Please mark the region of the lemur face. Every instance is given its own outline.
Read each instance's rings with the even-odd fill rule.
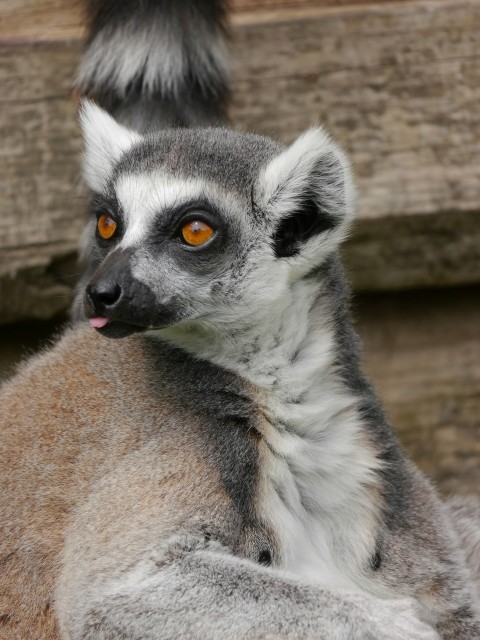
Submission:
[[[178,323],[195,321],[216,325],[242,325],[259,321],[285,292],[292,282],[317,267],[345,236],[351,214],[351,189],[348,165],[342,153],[320,129],[311,129],[286,150],[267,138],[236,133],[226,129],[170,130],[143,137],[122,127],[103,111],[89,102],[82,110],[82,122],[85,139],[84,174],[92,193],[92,214],[86,245],[87,254],[98,266],[85,291],[85,311],[92,324],[108,337],[121,337],[136,331],[164,328]]]

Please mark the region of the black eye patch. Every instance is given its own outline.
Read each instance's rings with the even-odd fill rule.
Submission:
[[[333,228],[336,224],[335,218],[324,211],[322,209],[315,200],[313,196],[305,196],[296,211],[292,213],[281,221],[274,234],[273,239],[273,244],[276,258],[295,256],[299,251],[302,243],[314,236]]]

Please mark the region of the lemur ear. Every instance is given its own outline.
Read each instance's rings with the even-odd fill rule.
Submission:
[[[125,151],[126,151],[141,139],[140,135],[124,127],[118,123],[105,111],[89,100],[83,100],[80,111],[80,123],[84,139],[83,171],[84,177],[89,187],[96,191],[101,191],[111,174],[113,168]]]
[[[297,256],[308,264],[317,263],[345,238],[352,215],[353,203],[353,187],[349,163],[344,153],[321,128],[313,128],[304,133],[288,148],[273,159],[265,168],[259,180],[258,191],[261,206],[274,226],[272,241],[275,254],[278,258]]]

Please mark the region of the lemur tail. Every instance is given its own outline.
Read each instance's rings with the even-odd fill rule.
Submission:
[[[224,122],[226,118],[226,104],[229,93],[229,81],[226,60],[226,29],[225,24],[226,0],[86,0],[89,33],[85,52],[80,63],[75,83],[78,93],[91,97],[123,124],[141,132],[174,126],[210,126]]]

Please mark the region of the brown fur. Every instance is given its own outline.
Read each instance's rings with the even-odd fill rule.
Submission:
[[[64,602],[75,597],[74,585],[93,578],[89,573],[95,562],[95,573],[114,565],[120,572],[125,563],[134,562],[137,554],[191,521],[190,528],[215,519],[238,525],[231,501],[220,483],[217,471],[206,458],[198,424],[170,390],[164,390],[162,403],[147,370],[143,370],[142,342],[135,338],[112,342],[96,335],[93,331],[81,329],[67,334],[51,353],[37,357],[23,368],[22,375],[5,385],[1,394],[2,420],[2,467],[9,471],[1,476],[0,610],[2,617],[1,640],[22,640],[29,637],[51,640],[59,636],[52,614],[55,584],[63,564],[72,567],[62,578],[57,597]],[[135,385],[127,386],[129,380],[135,380]],[[67,529],[68,543],[64,548]]]

